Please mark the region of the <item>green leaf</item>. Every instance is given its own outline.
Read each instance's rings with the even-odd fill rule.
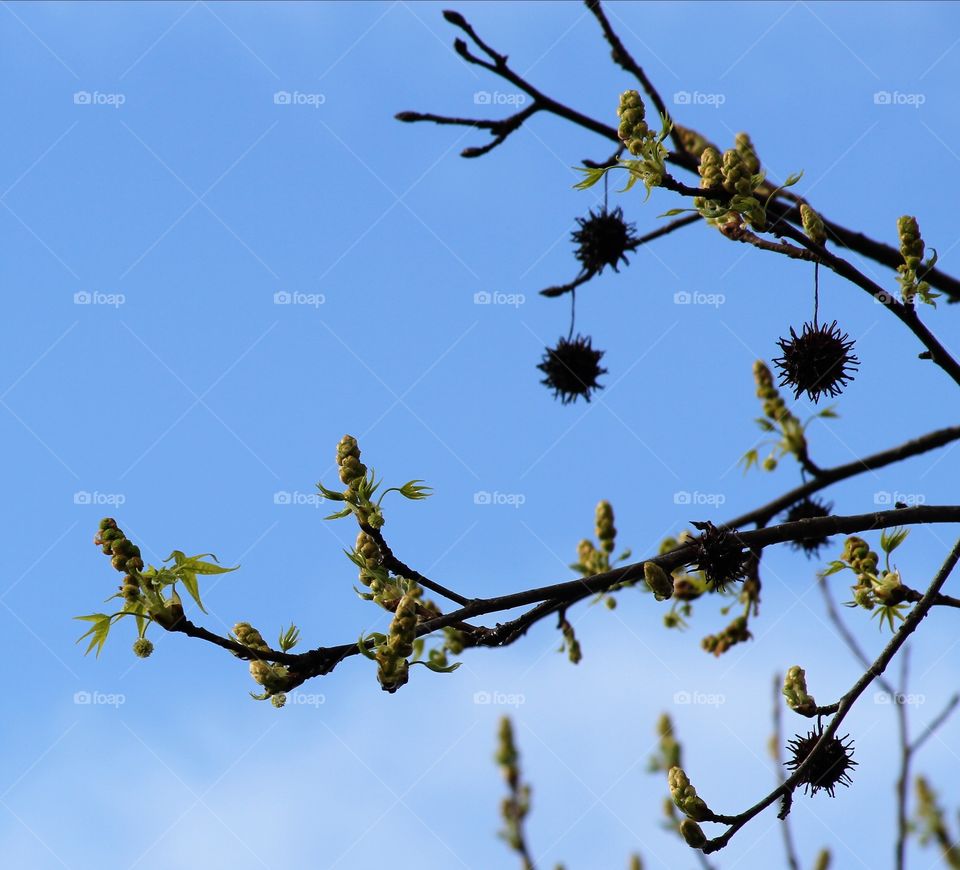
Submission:
[[[325,487],[319,481],[316,485],[325,499],[337,501],[344,501],[345,498],[342,492],[330,490]]]
[[[91,640],[85,652],[85,656],[96,646],[96,656],[98,657],[108,636],[112,621],[112,616],[105,614],[94,614],[75,618],[93,623],[90,629],[75,641],[78,642],[90,636]]]
[[[757,449],[751,449],[745,453],[739,462],[744,463],[744,470],[745,474],[753,465],[759,465],[759,455]]]
[[[884,530],[881,535],[881,548],[887,554],[889,554],[903,543],[910,531],[908,528],[897,527],[891,530]]]
[[[200,608],[202,612],[207,613],[200,598],[197,578],[195,572],[184,567],[179,570],[179,578],[190,595]]]
[[[790,174],[783,184],[782,188],[790,187],[798,183],[801,178],[803,177],[804,171],[802,170],[798,172]]]
[[[843,561],[836,560],[838,561],[832,561],[826,569],[820,573],[823,578],[824,577],[829,576],[843,570],[848,567]]]
[[[184,567],[188,570],[201,575],[228,573],[237,570],[240,566],[228,567],[224,567],[217,564],[218,560],[214,554],[207,553],[187,558],[183,561],[178,563],[178,567]],[[215,562],[207,562],[202,559],[207,556],[211,557]]]
[[[323,518],[326,520],[332,520],[342,518],[348,516],[351,512],[351,508],[347,508]]]
[[[765,418],[756,418],[755,421],[760,429],[766,432],[775,432],[775,427],[770,421]]]
[[[823,418],[839,418],[839,416],[834,409],[837,406],[828,406],[817,413],[815,416]]]
[[[585,190],[595,185],[603,176],[606,170],[605,168],[598,168],[578,166],[572,168],[576,171],[583,173],[585,177],[579,182],[572,187],[578,190]]]
[[[440,665],[434,662],[423,660],[418,661],[411,661],[410,665],[420,664],[423,665],[433,672],[442,673],[451,673],[460,667],[461,662],[458,662],[445,666]]]

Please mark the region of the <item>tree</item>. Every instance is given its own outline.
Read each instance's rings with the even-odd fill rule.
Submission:
[[[790,775],[755,805],[737,814],[716,813],[698,796],[681,768],[672,722],[660,721],[661,755],[653,764],[666,772],[672,798],[686,818],[674,820],[687,842],[707,855],[724,847],[746,823],[779,800],[786,819],[796,788],[831,793],[854,776],[851,744],[837,733],[850,709],[874,681],[896,697],[892,683],[883,682],[885,669],[933,607],[956,608],[960,601],[941,592],[960,553],[955,545],[925,591],[907,584],[890,558],[912,524],[957,522],[960,507],[896,504],[883,511],[837,515],[816,494],[844,480],[944,446],[960,437],[958,426],[938,430],[845,464],[823,469],[812,458],[806,426],[786,404],[767,365],[759,360],[754,368],[757,395],[762,401],[761,429],[772,436],[772,449],[761,465],[770,472],[787,456],[798,463],[802,482],[775,499],[723,523],[695,521],[696,532],[681,530],[641,561],[613,560],[616,535],[611,505],[601,501],[596,514],[597,545],[584,540],[577,551],[579,579],[486,599],[469,598],[432,580],[398,558],[384,536],[380,498],[392,490],[414,501],[430,494],[419,479],[383,490],[362,460],[357,440],[346,435],[336,448],[342,491],[321,485],[321,493],[359,523],[360,533],[351,554],[368,598],[393,614],[389,632],[372,633],[352,642],[291,654],[299,633],[291,625],[273,649],[249,623],[237,623],[230,637],[215,634],[186,619],[176,585],[182,586],[202,609],[198,576],[229,571],[206,558],[173,551],[170,568],[146,568],[137,547],[110,518],[102,522],[97,541],[125,579],[118,594],[123,610],[89,616],[91,648],[101,648],[113,623],[132,615],[139,625],[138,655],[150,655],[144,632],[151,625],[211,642],[250,662],[252,676],[277,706],[304,681],[328,674],[346,658],[360,653],[375,661],[381,686],[392,693],[408,682],[411,663],[447,672],[466,648],[514,644],[538,621],[556,618],[568,654],[575,663],[581,652],[567,611],[590,597],[614,602],[613,593],[629,588],[648,590],[657,601],[670,601],[666,622],[675,627],[692,615],[692,601],[730,594],[744,610],[721,631],[704,639],[706,650],[717,655],[750,640],[750,622],[758,618],[763,553],[778,544],[792,543],[807,556],[816,556],[836,535],[847,535],[843,549],[822,574],[853,572],[853,605],[878,617],[893,636],[877,657],[868,657],[850,642],[866,673],[834,703],[818,705],[808,691],[803,669],[795,664],[786,674],[782,691],[792,712],[817,721],[814,729],[791,740]],[[821,265],[870,295],[911,332],[932,372],[960,384],[960,367],[919,313],[940,294],[954,300],[959,285],[929,258],[915,217],[904,215],[898,223],[899,248],[864,237],[824,217],[791,190],[801,181],[798,173],[776,185],[765,177],[751,139],[742,133],[722,156],[702,135],[673,121],[656,89],[621,42],[598,3],[590,8],[612,49],[614,61],[635,77],[638,87],[621,95],[619,130],[582,115],[535,89],[456,12],[445,16],[471,40],[454,43],[460,57],[508,81],[530,98],[530,105],[505,120],[478,120],[404,112],[399,119],[488,129],[494,138],[487,145],[468,148],[464,157],[487,154],[542,111],[611,138],[616,153],[585,166],[583,188],[602,182],[615,170],[625,172],[628,187],[663,188],[691,201],[693,210],[662,228],[639,238],[616,210],[587,214],[576,233],[580,273],[570,282],[545,289],[544,296],[576,298],[577,289],[645,243],[705,221],[728,238],[773,254],[813,264],[813,320],[780,337],[779,383],[816,404],[824,394],[841,395],[860,364],[848,335],[835,322],[819,322],[818,280]],[[590,398],[605,370],[589,339],[575,335],[572,313],[569,336],[546,350],[540,367],[548,387],[564,402]],[[510,843],[531,863],[522,830],[526,802],[510,728],[504,725],[499,758],[512,792],[505,813]],[[897,860],[902,864],[907,826],[906,792],[911,756],[932,730],[910,743],[903,706],[898,706],[902,733],[898,804]],[[928,831],[951,861],[950,835],[926,781],[917,789]],[[897,272],[896,294],[834,252],[844,246]],[[487,628],[477,618],[524,606],[521,616]],[[699,186],[688,185],[673,175],[680,170],[699,173]],[[716,822],[724,828],[708,841],[698,823]],[[426,591],[455,604],[443,610],[423,597]],[[422,639],[443,637],[424,660]],[[761,462],[753,449],[743,457],[747,470]],[[883,530],[877,545],[858,535]],[[843,625],[831,606],[830,618]]]

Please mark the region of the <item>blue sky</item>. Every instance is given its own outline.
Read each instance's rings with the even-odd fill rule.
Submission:
[[[181,636],[159,637],[151,660],[132,657],[133,628],[120,626],[98,660],[83,657],[72,616],[97,610],[117,579],[91,542],[99,517],[112,514],[155,564],[175,548],[243,566],[203,586],[214,632],[249,619],[270,639],[294,619],[309,646],[347,642],[387,619],[354,595],[355,571],[340,552],[356,535],[349,522],[327,523],[309,497],[317,480],[334,481],[334,445],[346,431],[359,437],[365,460],[391,483],[424,477],[437,491],[427,502],[387,503],[387,536],[402,559],[467,595],[486,596],[567,579],[577,540],[591,532],[597,499],[612,500],[622,543],[642,557],[693,519],[728,519],[798,483],[795,467],[744,477],[736,460],[757,441],[751,362],[777,356],[776,339],[811,316],[810,267],[734,245],[699,225],[635,253],[629,268],[598,278],[579,293],[577,327],[605,349],[606,387],[589,406],[554,403],[534,368],[546,345],[568,330],[569,306],[536,292],[576,274],[568,233],[602,193],[573,191],[576,163],[609,155],[610,143],[542,114],[486,158],[464,161],[458,151],[487,139],[466,129],[395,123],[397,110],[507,114],[513,90],[452,54],[453,32],[436,3],[169,3],[6,3],[0,13],[3,116],[0,264],[5,300],[0,428],[5,447],[0,628],[9,668],[0,785],[0,848],[9,867],[152,868],[183,866],[370,868],[515,866],[495,834],[503,785],[492,761],[497,717],[512,713],[534,799],[529,835],[540,866],[619,867],[638,849],[649,867],[694,867],[693,857],[658,825],[664,783],[644,772],[661,710],[674,716],[692,781],[715,809],[736,813],[767,792],[775,775],[766,753],[773,673],[800,663],[821,703],[839,697],[859,671],[827,622],[809,561],[783,548],[766,554],[756,640],[714,660],[698,642],[727,623],[714,603],[702,603],[688,632],[666,632],[651,597],[625,592],[615,613],[584,605],[571,614],[585,653],[576,669],[557,653],[558,632],[544,623],[511,649],[470,653],[452,677],[419,671],[395,697],[380,693],[372,664],[354,657],[282,711],[250,701],[247,668],[219,650]],[[798,190],[829,217],[894,243],[896,217],[914,213],[947,272],[959,273],[953,185],[959,158],[960,9],[954,4],[609,4],[611,19],[683,122],[725,146],[747,129],[773,178],[804,169]],[[820,311],[855,337],[862,370],[838,402],[839,419],[811,426],[811,455],[828,467],[956,422],[950,382],[917,357],[917,341],[860,291],[823,275]],[[576,3],[463,3],[455,6],[539,88],[610,124],[628,76],[612,66],[594,20]],[[845,721],[861,761],[851,790],[797,801],[791,818],[804,866],[828,843],[842,868],[890,865],[895,725],[892,710],[869,695]],[[958,452],[950,447],[831,490],[838,513],[870,511],[882,493],[903,493],[930,504],[954,502]],[[951,615],[934,612],[914,643],[911,720],[919,731],[954,691],[960,654]],[[774,866],[783,860],[777,821],[770,811],[745,828],[716,861],[722,868]],[[898,556],[907,582],[923,587],[949,547],[950,529],[915,529]],[[960,801],[954,776],[960,719],[931,739],[918,760],[950,808]],[[644,233],[676,199],[637,191],[610,197]],[[955,353],[959,311],[943,305],[922,315]],[[885,640],[863,613],[843,612],[873,654]],[[520,506],[475,503],[479,491],[522,497]],[[719,694],[718,704],[677,704],[676,692]],[[719,294],[718,304],[675,304],[675,293]],[[868,275],[895,289],[893,275],[851,255]],[[515,705],[474,703],[478,691],[514,697]],[[693,515],[676,493],[711,497]],[[495,304],[474,304],[481,292],[511,294]]]

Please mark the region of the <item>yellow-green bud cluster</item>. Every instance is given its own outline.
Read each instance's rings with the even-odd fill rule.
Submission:
[[[605,553],[609,554],[613,551],[617,532],[614,523],[614,516],[611,504],[605,500],[601,500],[596,507],[595,516],[595,533],[600,544]]]
[[[877,569],[879,558],[876,552],[872,551],[866,541],[856,536],[851,536],[846,539],[841,557],[854,571],[861,582],[870,581],[876,578]]]
[[[803,715],[812,715],[816,708],[816,703],[813,697],[808,694],[804,670],[798,666],[791,666],[786,673],[782,691],[786,699],[787,705],[793,710]]]
[[[648,561],[644,563],[644,578],[647,585],[653,593],[657,601],[663,601],[672,597],[674,593],[674,581],[659,565],[653,562]]]
[[[960,844],[950,832],[943,809],[939,804],[937,795],[923,776],[918,776],[915,781],[917,804],[913,825],[918,834],[919,843],[924,846],[932,842],[938,844],[945,867],[960,868]]]
[[[385,587],[388,583],[389,576],[387,571],[381,567],[382,555],[377,542],[365,532],[360,531],[356,539],[355,546],[356,561],[360,564],[359,579],[364,586],[371,587],[375,597],[384,591]]]
[[[760,162],[749,135],[745,132],[738,132],[735,137],[735,149],[741,156],[744,165],[750,174],[757,174],[760,170]]]
[[[98,531],[94,539],[95,545],[99,546],[104,554],[110,556],[112,567],[125,575],[119,591],[127,603],[136,603],[140,598],[141,591],[139,573],[145,567],[139,548],[128,539],[113,518],[105,518],[100,522]]]
[[[530,789],[528,785],[521,783],[521,776],[519,764],[519,755],[514,740],[512,726],[508,717],[503,717],[500,722],[495,760],[500,767],[510,792],[501,802],[501,816],[504,822],[504,828],[501,834],[511,848],[519,852],[523,851],[523,822],[530,809]]]
[[[287,668],[281,665],[268,663],[262,660],[252,660],[249,667],[251,675],[256,682],[264,688],[267,694],[273,696],[284,692],[293,687],[294,683]]]
[[[511,720],[504,715],[500,720],[498,731],[498,737],[495,761],[500,766],[507,784],[513,789],[519,781],[519,754],[515,744]]]
[[[693,848],[700,849],[705,845],[707,838],[699,824],[688,818],[680,822],[679,831],[685,842]]]
[[[367,468],[360,460],[361,453],[356,438],[350,435],[344,435],[336,447],[336,459],[339,470],[339,477],[342,483],[351,489],[355,489],[366,474]]]
[[[925,247],[920,232],[917,220],[914,216],[904,215],[898,219],[897,224],[901,254],[907,267],[914,272],[918,270],[923,260]]]
[[[378,680],[385,691],[393,692],[408,681],[409,673],[409,665],[406,659],[412,652],[416,635],[418,600],[422,593],[419,587],[413,586],[402,597],[398,603],[390,625],[387,640],[377,650],[375,658],[378,664]]]
[[[805,203],[802,203],[800,207],[801,217],[803,228],[807,236],[815,243],[822,246],[826,243],[827,237],[824,222],[818,213]]]
[[[149,639],[142,637],[136,640],[133,645],[133,651],[136,656],[142,658],[148,658],[152,653],[154,649],[153,643]]]
[[[699,796],[681,767],[675,765],[668,773],[668,785],[673,802],[687,817],[696,821],[708,820],[713,814],[703,800]]]
[[[801,422],[787,407],[775,384],[771,371],[763,361],[758,360],[752,365],[757,397],[762,400],[762,409],[765,417],[780,426],[782,437],[781,443],[785,452],[789,452],[799,457],[806,455],[807,445]],[[773,470],[776,466],[776,457],[769,457],[774,462],[764,464],[765,470]]]
[[[697,171],[701,177],[701,188],[708,189],[719,188],[723,183],[723,174],[721,166],[721,158],[719,152],[711,146],[707,146],[700,155],[700,163]]]
[[[264,640],[260,632],[253,627],[250,623],[244,622],[238,622],[233,628],[233,633],[239,643],[254,650],[265,651],[269,649],[268,645]]]
[[[645,107],[638,91],[634,90],[627,90],[621,94],[617,113],[620,120],[618,131],[618,136],[632,155],[637,156],[641,155],[646,140],[650,138],[652,134],[645,120]]]
[[[565,617],[561,621],[560,627],[564,640],[564,645],[571,663],[578,664],[582,659],[582,652],[580,644],[576,637],[573,627]]]
[[[656,728],[659,739],[659,756],[651,757],[650,770],[664,770],[668,772],[674,768],[680,769],[681,761],[681,746],[674,733],[672,721],[667,714],[663,713],[658,718]]]
[[[701,642],[702,648],[718,657],[724,653],[732,646],[750,639],[751,635],[748,629],[747,616],[742,615],[735,618],[721,633],[704,637]]]
[[[700,158],[706,148],[711,147],[709,142],[700,134],[697,131],[675,124],[674,129],[680,136],[682,144],[688,153],[695,157]]]
[[[748,196],[753,193],[752,174],[749,170],[747,162],[741,152],[735,149],[729,149],[724,153],[721,167],[723,179],[722,186],[728,193]]]

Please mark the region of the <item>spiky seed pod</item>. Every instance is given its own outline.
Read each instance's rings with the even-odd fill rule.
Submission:
[[[604,208],[595,214],[591,209],[586,218],[578,217],[579,229],[572,233],[572,240],[577,246],[575,257],[580,261],[585,272],[599,275],[608,264],[617,273],[620,260],[628,264],[626,252],[634,249],[637,239],[633,232],[635,225],[624,220],[622,208],[618,207],[609,212]]]
[[[798,783],[804,785],[804,792],[814,796],[820,789],[825,791],[834,798],[836,785],[849,786],[852,780],[849,774],[857,762],[852,759],[852,741],[845,744],[843,741],[850,739],[848,734],[842,738],[832,737],[814,760]],[[815,730],[811,731],[805,736],[797,735],[786,745],[792,754],[792,758],[783,763],[794,772],[806,760],[823,733],[822,725]]]
[[[598,377],[608,372],[599,363],[605,352],[592,348],[592,339],[578,334],[574,340],[560,339],[555,348],[547,348],[541,363],[537,367],[547,376],[540,382],[554,391],[554,398],[560,398],[563,404],[569,404],[582,396],[589,403],[593,391],[603,388],[597,381]]]
[[[773,360],[781,372],[781,385],[791,387],[795,392],[796,399],[805,391],[812,402],[817,403],[824,392],[833,398],[841,393],[859,366],[859,359],[851,353],[854,343],[846,333],[842,333],[834,320],[830,325],[805,323],[800,336],[790,327],[790,339],[782,338],[777,341],[784,355]]]
[[[728,585],[744,579],[748,554],[744,550],[744,546],[736,532],[725,528],[718,528],[711,521],[691,523],[702,532],[694,541],[695,545],[694,555],[688,564],[695,570],[702,571],[710,587],[715,591],[724,591]]]
[[[748,172],[752,174],[757,174],[760,169],[760,162],[752,142],[749,136],[746,132],[738,132],[735,137],[735,149],[739,153]]]
[[[791,506],[785,517],[785,522],[793,522],[810,519],[816,519],[829,516],[834,504],[823,502],[814,498],[807,497]],[[791,547],[796,550],[801,550],[809,557],[816,557],[822,547],[830,543],[827,535],[816,535],[795,540],[790,542]]]
[[[803,228],[807,236],[815,243],[822,246],[826,243],[827,237],[824,224],[822,219],[818,213],[805,203],[801,203],[800,209]]]

